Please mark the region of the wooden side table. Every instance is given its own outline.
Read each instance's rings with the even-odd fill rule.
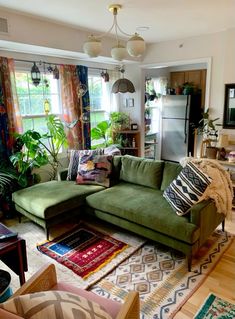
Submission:
[[[19,276],[20,284],[22,285],[25,281],[25,276],[24,271],[25,273],[28,269],[27,260],[26,245],[25,240],[19,237],[15,238],[12,238],[6,241],[2,242],[0,242],[0,260],[1,260],[13,271]],[[1,222],[0,224],[0,234],[8,234],[13,232],[5,226]]]

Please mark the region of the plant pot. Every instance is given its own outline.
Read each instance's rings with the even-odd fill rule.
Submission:
[[[206,157],[210,159],[216,159],[218,149],[216,147],[208,146],[207,145],[206,152]]]

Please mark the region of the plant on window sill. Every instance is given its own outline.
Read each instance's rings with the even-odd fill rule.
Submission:
[[[14,154],[10,158],[10,159],[14,167],[16,167],[19,174],[19,181],[20,185],[24,187],[29,186],[40,181],[40,178],[38,174],[33,173],[33,168],[39,168],[44,165],[50,164],[52,168],[52,174],[51,179],[55,179],[57,172],[58,167],[60,164],[58,157],[59,152],[62,146],[67,146],[67,142],[66,135],[64,131],[64,126],[60,119],[54,115],[49,115],[46,117],[46,121],[48,132],[42,135],[38,132],[33,130],[29,130],[22,134],[16,134],[16,141],[15,150]]]
[[[103,121],[99,123],[98,123],[96,127],[91,129],[91,139],[94,140],[101,140],[105,141],[101,144],[95,146],[95,148],[102,147],[106,147],[112,144],[112,139],[110,135],[110,129],[111,123],[108,121]]]

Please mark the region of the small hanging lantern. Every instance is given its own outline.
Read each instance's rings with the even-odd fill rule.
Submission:
[[[34,63],[31,70],[31,77],[32,81],[35,86],[38,86],[41,80],[41,75],[39,69],[36,64],[35,61]]]
[[[53,70],[53,78],[59,80],[59,70],[55,64],[55,66]]]
[[[44,104],[44,111],[47,116],[50,111],[50,103],[48,99],[45,99]]]

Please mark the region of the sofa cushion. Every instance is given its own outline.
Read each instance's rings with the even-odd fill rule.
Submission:
[[[120,179],[124,181],[139,185],[141,185],[159,189],[161,184],[163,167],[164,167],[164,161],[156,161],[154,160],[135,157],[133,156],[126,155],[122,157],[122,165],[120,173]]]
[[[76,208],[85,204],[85,199],[87,195],[97,192],[104,189],[104,187],[96,185],[77,185],[72,181],[48,181],[50,182],[40,183],[30,187],[19,190],[13,193],[12,196],[13,201],[20,207],[34,215],[40,218],[44,219],[48,219],[58,215],[69,210]]]
[[[182,170],[182,166],[179,163],[169,162],[166,161],[164,164],[163,176],[162,178],[161,189],[163,192],[178,175],[181,171]]]
[[[171,183],[166,189],[163,194],[163,195],[175,210],[178,215],[182,215],[186,214],[193,205],[198,202],[198,201],[203,194],[207,187],[211,182],[211,178],[204,173],[195,165],[190,161],[182,170],[178,176]]]
[[[76,183],[79,184],[90,184],[101,185],[105,187],[109,187],[110,185],[110,176],[112,169],[112,156],[108,155],[100,155],[91,154],[87,155],[84,155],[80,156],[78,168],[78,173],[76,179]]]
[[[199,231],[196,225],[190,223],[187,216],[183,217],[177,216],[168,202],[162,196],[163,192],[159,190],[130,183],[120,182],[120,183],[110,188],[98,193],[90,195],[86,198],[87,204],[94,209],[105,212],[110,213],[110,218],[114,215],[137,224],[139,224],[148,228],[188,243],[193,244],[199,237]],[[140,235],[144,236],[144,232]]]
[[[71,319],[82,318],[86,319],[97,318],[101,318],[112,319],[110,315],[98,304],[81,296],[79,296],[70,292],[56,291],[45,291],[41,292],[34,293],[30,294],[27,294],[15,297],[1,304],[2,308],[9,311],[13,313],[29,319],[31,318],[36,319],[44,318],[57,319],[59,318],[64,319]]]

